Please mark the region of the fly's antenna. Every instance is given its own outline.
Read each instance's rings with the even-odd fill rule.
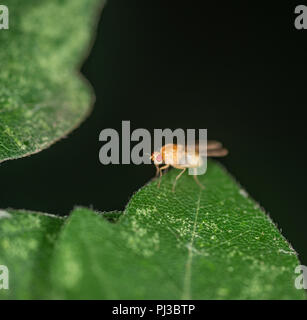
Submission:
[[[146,153],[144,153],[144,155],[148,155],[151,160],[152,158],[152,154]]]

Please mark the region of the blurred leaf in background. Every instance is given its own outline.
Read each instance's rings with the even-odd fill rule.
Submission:
[[[17,0],[11,0],[6,4],[9,10],[9,29],[0,32],[0,147],[0,161],[22,157],[40,151],[64,136],[77,127],[90,111],[94,95],[89,85],[78,71],[81,61],[88,52],[94,29],[98,20],[98,12],[104,1],[98,0],[59,0],[47,1],[31,0],[27,1]]]

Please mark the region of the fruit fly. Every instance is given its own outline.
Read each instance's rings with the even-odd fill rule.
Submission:
[[[196,172],[197,168],[201,167],[203,164],[203,160],[201,156],[202,145],[198,143],[198,144],[191,146],[186,146],[179,144],[166,144],[158,151],[153,152],[150,158],[153,162],[156,168],[156,177],[160,176],[158,187],[159,189],[160,185],[162,176],[162,171],[167,169],[171,166],[177,169],[183,170],[177,175],[172,188],[173,193],[175,190],[176,184],[178,180],[186,170],[188,168],[193,168]],[[206,151],[207,157],[222,157],[228,155],[228,150],[224,148],[220,142],[216,141],[207,141]],[[199,187],[203,189],[204,187],[199,181],[196,174],[195,174],[193,176],[195,180]]]

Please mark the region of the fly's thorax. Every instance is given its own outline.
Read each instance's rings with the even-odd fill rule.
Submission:
[[[167,144],[161,148],[161,152],[163,159],[166,164],[174,165],[179,164],[180,160],[184,157],[185,153],[185,149],[184,146],[175,144]]]

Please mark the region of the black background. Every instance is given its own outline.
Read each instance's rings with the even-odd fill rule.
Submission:
[[[152,165],[114,165],[104,166],[100,164],[98,156],[102,143],[98,141],[100,131],[108,127],[120,130],[122,120],[130,120],[132,129],[145,128],[153,132],[153,128],[208,128],[208,138],[221,140],[230,151],[229,156],[221,161],[257,202],[262,205],[300,255],[303,264],[307,265],[306,198],[305,119],[307,67],[307,30],[296,30],[294,26],[294,7],[305,2],[286,1],[278,2],[217,1],[213,2],[177,1],[109,0],[102,15],[93,49],[82,67],[82,71],[92,84],[96,92],[97,100],[92,114],[76,131],[47,150],[30,157],[3,163],[0,168],[0,191],[2,208],[11,207],[67,215],[75,205],[89,206],[100,211],[122,210],[133,193],[148,181],[156,173]]]

